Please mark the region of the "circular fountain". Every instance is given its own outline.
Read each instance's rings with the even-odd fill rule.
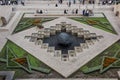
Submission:
[[[71,36],[65,32],[60,33],[57,37],[58,43],[58,45],[59,45],[63,47],[67,47],[71,45],[72,43]]]

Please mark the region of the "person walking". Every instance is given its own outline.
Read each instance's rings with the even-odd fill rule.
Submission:
[[[82,12],[84,13],[82,13],[84,17],[85,15],[85,8]]]
[[[78,14],[78,9],[76,9],[76,14]]]
[[[69,0],[68,6],[70,7],[71,5],[71,0]]]
[[[89,16],[89,10],[87,8],[86,12],[86,16]]]
[[[73,0],[73,4],[77,3],[76,2],[76,0]]]
[[[55,7],[58,7],[58,4],[55,4]]]

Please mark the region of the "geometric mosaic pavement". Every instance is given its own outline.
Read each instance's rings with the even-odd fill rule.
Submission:
[[[90,31],[89,30],[85,30],[82,28],[77,28],[77,26],[73,26],[70,24],[65,23],[67,22],[61,22],[61,24],[57,24],[54,26],[49,27],[51,28],[44,28],[40,29],[37,33],[32,33],[31,36],[25,36],[25,38],[29,39],[30,42],[34,42],[36,46],[37,45],[41,45],[41,48],[46,49],[47,49],[48,52],[54,52],[54,56],[56,57],[60,57],[61,55],[61,60],[65,61],[69,60],[69,56],[74,57],[76,56],[76,54],[81,52],[85,50],[83,49],[87,49],[92,45],[94,45],[96,41],[98,41],[102,38],[104,37],[101,35],[97,36],[99,35],[96,35],[96,33],[90,33]],[[71,40],[71,43],[72,44],[63,46],[59,45],[60,40],[59,42],[59,40],[60,34],[64,34],[69,36],[70,38],[67,40],[65,41]],[[62,35],[63,37],[64,39],[64,35]]]
[[[65,17],[61,17],[56,19],[42,24],[45,27],[40,29],[39,29],[35,27],[28,29],[12,35],[8,36],[7,38],[25,50],[38,59],[56,71],[62,75],[62,76],[67,77],[69,76],[92,59],[110,46],[114,43],[119,40],[119,37],[113,34],[103,31],[99,29],[94,28],[88,25],[83,24],[73,20],[69,19]],[[77,42],[80,44],[72,46],[72,49],[68,49],[66,53],[64,55],[64,52],[60,49],[52,44],[49,43],[51,39],[50,40],[51,36],[53,38],[64,32],[68,34],[72,37],[72,36],[76,38],[81,38],[83,42]],[[54,38],[53,42],[55,40]]]

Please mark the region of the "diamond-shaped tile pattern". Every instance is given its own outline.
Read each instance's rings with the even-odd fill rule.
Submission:
[[[64,54],[68,55],[67,57],[71,56],[74,57],[75,57],[77,52],[82,52],[84,48],[85,49],[88,49],[90,45],[95,43],[95,41],[100,41],[98,40],[104,37],[100,35],[101,36],[97,36],[96,33],[90,33],[90,31],[89,30],[85,30],[82,28],[78,28],[77,26],[73,26],[70,24],[65,23],[67,22],[62,22],[59,24],[54,25],[56,26],[50,26],[50,28],[45,28],[40,30],[36,33],[32,33],[31,36],[32,37],[26,36],[24,37],[26,38],[30,38],[30,42],[35,42],[35,44],[39,44],[37,45],[41,44],[41,48],[46,49],[48,49],[48,52],[54,52],[54,56],[56,57],[60,56],[59,57]],[[60,45],[60,43],[62,39],[61,40],[62,36],[64,37],[62,38],[68,37],[64,35],[66,35],[70,36],[67,38],[70,38],[66,41],[70,40],[71,42],[71,44],[69,45],[65,45],[65,41],[64,44]],[[61,35],[62,33],[63,35]],[[60,37],[60,41],[59,39]],[[54,51],[53,49],[54,47]],[[65,59],[64,61],[66,61]]]
[[[83,24],[73,20],[69,19],[65,17],[61,17],[54,20],[43,24],[43,25],[45,28],[49,28],[50,30],[51,35],[49,36],[54,35],[55,37],[56,33],[55,26],[60,26],[61,24],[61,22],[66,22],[67,25],[66,26],[66,32],[71,32],[71,28],[67,28],[67,27],[72,26],[76,26],[79,30],[77,31],[82,31],[78,36],[83,37],[84,32],[85,33],[93,33],[89,35],[94,37],[91,40],[88,38],[86,41],[85,47],[83,46],[85,49],[82,48],[82,51],[80,52],[75,51],[78,49],[74,49],[76,54],[76,55],[72,57],[73,56],[68,56],[68,54],[63,54],[59,57],[55,57],[54,55],[56,50],[55,51],[55,46],[52,50],[51,48],[52,51],[47,50],[51,47],[49,43],[49,46],[45,49],[41,48],[41,45],[44,44],[43,38],[50,38],[44,36],[44,29],[36,29],[36,27],[17,33],[13,35],[8,36],[7,38],[16,44],[21,47],[35,57],[43,62],[56,71],[65,77],[67,77],[69,76],[76,71],[85,64],[96,56],[102,52],[114,43],[119,40],[119,36],[109,33],[106,32],[99,29],[94,28],[88,25]],[[34,38],[34,42],[30,42],[31,35],[32,33],[37,33],[38,35],[38,31],[42,32],[40,31],[43,30],[43,37],[39,37],[38,39],[36,37],[32,37]],[[38,41],[41,43],[39,45],[35,44]],[[78,33],[76,34],[72,34],[73,36],[77,36]],[[90,30],[88,31],[82,32],[85,30]],[[94,38],[95,35],[97,39],[94,39]],[[79,46],[76,46],[73,48],[77,47],[81,47]],[[61,30],[57,31],[59,33],[60,31]],[[54,27],[49,27],[52,26]],[[65,28],[65,27],[61,27],[64,28]],[[30,36],[26,36],[29,35],[30,35]],[[24,39],[27,38],[29,39]],[[65,25],[65,23],[63,24]],[[82,35],[80,35],[81,33]]]

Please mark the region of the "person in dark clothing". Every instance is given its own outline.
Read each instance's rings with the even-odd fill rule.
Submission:
[[[85,4],[85,0],[83,0],[82,2],[83,6]]]
[[[42,12],[44,11],[40,10],[40,14],[44,13]]]
[[[73,0],[73,4],[77,3],[75,2],[77,1]]]
[[[67,14],[67,10],[65,8],[64,13],[65,14]]]
[[[83,16],[85,16],[85,8],[83,11]]]
[[[59,0],[59,3],[62,4],[63,2],[63,0]]]
[[[91,3],[95,4],[95,1],[93,0],[93,2]]]
[[[78,14],[78,9],[76,9],[76,14]]]
[[[89,11],[88,8],[85,12],[85,16],[89,16]]]
[[[68,5],[70,8],[71,4],[71,1],[69,1]]]
[[[58,7],[58,4],[55,4],[55,7]]]
[[[22,1],[21,2],[21,3],[24,7],[24,2]]]

